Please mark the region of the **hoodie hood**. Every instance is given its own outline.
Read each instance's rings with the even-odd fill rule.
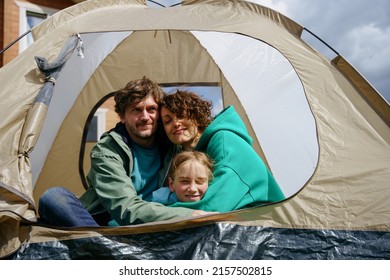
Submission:
[[[187,202],[178,202],[173,205],[208,211],[224,212],[243,208],[283,200],[284,196],[278,185],[262,160],[252,146],[252,139],[249,135],[245,125],[238,114],[231,105],[217,115],[205,130],[194,150],[206,152],[214,161],[213,178],[204,196],[200,201],[191,203]]]
[[[250,145],[252,145],[253,139],[249,135],[246,127],[236,111],[233,106],[229,106],[223,110],[219,113],[205,130],[202,135],[195,149],[198,150],[205,150],[210,140],[217,132],[222,131],[229,131],[234,133],[244,140]]]

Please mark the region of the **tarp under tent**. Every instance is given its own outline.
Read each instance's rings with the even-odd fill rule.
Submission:
[[[303,27],[280,13],[260,5],[240,0],[188,0],[172,7],[160,8],[151,7],[141,0],[93,0],[80,3],[57,13],[33,29],[34,44],[0,70],[0,257],[10,259],[390,259],[390,106],[372,86],[339,54],[330,60],[302,40]],[[189,87],[213,101],[215,110],[234,104],[254,140],[254,147],[269,167],[287,198],[277,203],[200,217],[119,227],[84,228],[55,228],[37,223],[37,200],[46,189],[53,186],[65,186],[80,196],[85,190],[85,170],[88,165],[87,131],[98,107],[116,90],[123,87],[128,81],[146,76],[167,88]]]

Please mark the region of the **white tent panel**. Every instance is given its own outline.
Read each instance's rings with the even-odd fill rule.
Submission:
[[[295,193],[311,178],[318,161],[318,144],[315,121],[307,101],[301,82],[289,61],[277,50],[264,42],[245,36],[233,33],[207,32],[192,32],[212,56],[230,83],[244,107],[269,164],[274,175],[287,197]]]

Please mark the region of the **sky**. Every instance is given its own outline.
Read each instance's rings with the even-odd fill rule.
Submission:
[[[390,0],[345,0],[250,0],[273,9],[288,17],[309,30],[324,41],[341,55],[390,103]],[[321,44],[313,46],[329,58],[334,54]],[[180,2],[176,0],[160,0],[161,3],[165,2],[168,6]]]
[[[329,45],[353,65],[356,70],[361,73],[370,84],[390,103],[390,1],[386,0],[356,0],[352,1],[348,0],[332,0],[328,1],[320,0],[252,0],[252,1],[271,8],[283,14],[306,28],[315,34]],[[328,57],[330,56],[322,50],[317,48]]]

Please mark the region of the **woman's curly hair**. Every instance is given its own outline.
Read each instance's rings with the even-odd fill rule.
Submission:
[[[165,107],[179,118],[191,120],[195,122],[198,126],[199,131],[203,132],[213,119],[211,114],[212,104],[210,101],[203,99],[198,95],[192,92],[187,91],[183,90],[178,90],[174,93],[165,95],[161,103],[161,108]]]

